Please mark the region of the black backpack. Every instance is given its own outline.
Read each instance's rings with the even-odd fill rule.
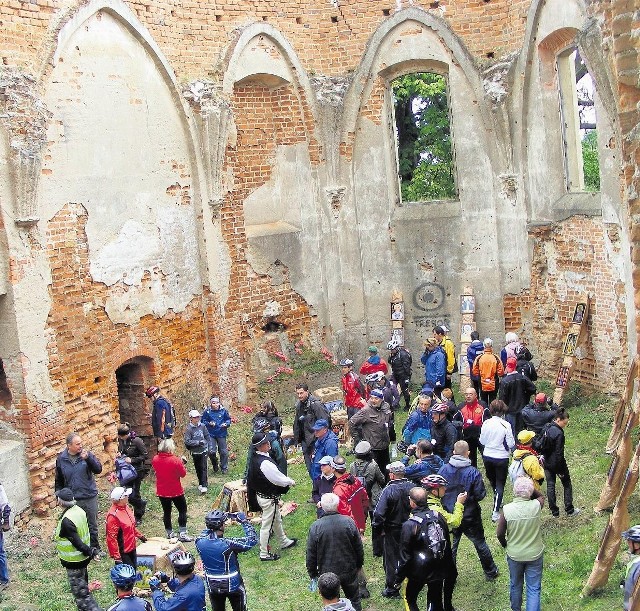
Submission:
[[[424,550],[428,551],[434,560],[439,560],[443,558],[445,553],[448,537],[448,529],[442,525],[439,513],[434,510],[429,510],[421,517],[422,521],[419,525],[420,532],[419,539],[424,543]]]
[[[531,448],[539,454],[545,454],[551,450],[551,440],[548,435],[549,429],[552,423],[547,423],[534,437],[531,442]]]

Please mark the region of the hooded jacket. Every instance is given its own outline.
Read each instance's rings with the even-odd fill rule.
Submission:
[[[442,503],[445,509],[450,513],[454,511],[458,494],[466,491],[468,495],[464,507],[462,526],[474,524],[481,518],[481,509],[479,503],[486,497],[486,490],[482,476],[478,469],[472,466],[470,459],[459,455],[452,455],[448,463],[441,468],[439,472],[447,481],[448,485]]]
[[[421,357],[421,361],[425,368],[425,382],[431,384],[434,388],[437,386],[444,386],[446,380],[447,366],[447,359],[444,351],[441,346],[439,346],[430,351],[425,351]]]
[[[469,371],[470,379],[474,381],[479,381],[479,376],[473,374],[472,370],[474,362],[477,356],[478,356],[484,352],[484,346],[482,340],[473,340],[469,345],[467,349],[467,358],[469,365]]]
[[[372,450],[383,450],[389,447],[390,443],[389,428],[393,415],[391,409],[387,403],[383,401],[378,408],[368,405],[354,414],[349,421],[349,426],[350,430],[357,434],[360,433],[360,438],[369,442],[371,446]]]

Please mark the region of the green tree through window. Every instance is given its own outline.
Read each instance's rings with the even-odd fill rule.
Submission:
[[[405,202],[456,198],[456,192],[451,141],[446,76],[434,73],[415,73],[402,76],[392,81],[391,85],[394,104],[394,112],[398,151],[398,160],[402,198]]]

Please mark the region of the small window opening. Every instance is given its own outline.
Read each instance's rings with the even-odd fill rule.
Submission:
[[[403,202],[412,202],[429,200],[452,199],[457,196],[454,175],[454,163],[446,76],[437,73],[425,72],[408,74],[395,79],[391,82],[400,187]]]
[[[4,368],[3,362],[0,358],[0,406],[7,408],[11,407],[12,399],[12,395],[10,390],[8,386],[6,374]]]
[[[597,120],[594,102],[595,86],[577,47],[571,47],[557,56],[557,63],[564,152],[565,175],[569,192],[583,191],[596,192],[600,190],[600,173],[597,140]]]
[[[332,16],[331,18],[331,22],[333,23],[337,23],[338,21],[338,17],[336,16]]]

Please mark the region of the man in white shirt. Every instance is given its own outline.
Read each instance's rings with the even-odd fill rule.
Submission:
[[[252,445],[254,449],[247,477],[247,487],[249,496],[255,494],[257,503],[262,511],[262,519],[260,533],[260,561],[274,561],[279,559],[281,555],[269,552],[269,538],[272,531],[279,542],[282,550],[296,546],[297,540],[288,538],[283,528],[279,505],[280,496],[286,493],[290,487],[295,485],[295,481],[282,473],[269,455],[270,443],[267,434],[260,432],[254,435],[252,439]]]

